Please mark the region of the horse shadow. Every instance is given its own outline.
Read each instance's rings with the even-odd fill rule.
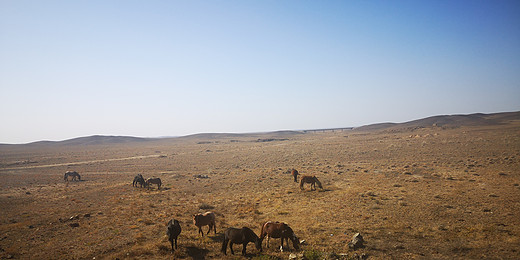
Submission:
[[[214,242],[223,242],[224,240],[224,233],[217,233],[216,235],[212,236],[208,236],[208,238],[209,238]]]
[[[189,247],[186,247],[187,254],[193,259],[198,260],[204,260],[209,251],[208,249],[202,249],[197,247],[191,246],[187,246]]]

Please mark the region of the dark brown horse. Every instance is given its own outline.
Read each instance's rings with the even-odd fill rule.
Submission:
[[[265,223],[262,227],[260,239],[262,242],[266,235],[267,239],[266,243],[269,248],[269,238],[281,238],[281,245],[280,250],[284,251],[283,250],[283,243],[285,239],[287,246],[289,246],[288,239],[292,240],[293,246],[297,251],[299,248],[299,240],[296,236],[293,231],[286,223],[278,222],[272,222],[270,221]]]
[[[147,186],[149,190],[151,188],[151,184],[157,184],[159,190],[162,184],[162,182],[160,178],[148,178],[145,183],[145,186]]]
[[[179,235],[181,232],[181,227],[178,221],[174,219],[173,219],[168,222],[168,232],[167,230],[168,239],[171,243],[172,251],[174,251],[174,240],[175,242],[175,250],[177,247],[177,239]]]
[[[141,174],[137,174],[134,178],[133,183],[133,187],[137,187],[138,182],[140,185],[140,187],[146,186],[145,180],[144,179],[142,175]]]
[[[199,228],[199,233],[203,235],[202,226],[209,226],[209,228],[207,233],[208,235],[213,227],[215,234],[216,234],[215,214],[212,212],[207,212],[203,214],[200,213],[193,216],[193,224]]]
[[[243,229],[233,228],[229,228],[225,231],[224,236],[221,252],[226,256],[227,246],[229,241],[229,247],[232,254],[234,254],[233,248],[233,244],[243,244],[242,255],[246,255],[246,247],[249,242],[254,242],[256,247],[261,253],[262,249],[262,240],[250,229],[246,227],[241,228]]]
[[[300,189],[303,190],[304,188],[304,183],[310,183],[311,189],[311,190],[315,190],[316,188],[316,183],[320,189],[324,189],[323,188],[321,183],[316,176],[309,176],[303,175],[302,177],[301,175],[300,185]]]
[[[298,182],[297,179],[297,178],[299,174],[297,170],[296,169],[292,169],[291,174],[294,178],[294,182],[298,183],[296,182]]]
[[[75,181],[77,177],[78,181],[82,180],[81,179],[81,176],[75,171],[67,171],[64,176],[64,180],[67,181],[69,176],[72,177],[72,181]]]

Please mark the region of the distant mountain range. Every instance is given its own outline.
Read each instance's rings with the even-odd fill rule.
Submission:
[[[374,130],[407,129],[431,127],[435,126],[438,127],[449,127],[451,128],[465,126],[485,126],[505,124],[515,121],[520,121],[520,111],[518,112],[510,112],[487,114],[480,113],[465,115],[442,115],[429,117],[425,118],[402,123],[382,123],[369,125],[356,128],[354,130],[363,130],[367,131]]]
[[[242,137],[246,136],[251,137],[266,138],[264,137],[278,138],[311,132],[332,130],[347,129],[355,131],[372,131],[385,130],[408,129],[431,127],[447,127],[476,126],[485,126],[505,124],[515,121],[520,121],[520,111],[518,112],[510,112],[487,114],[480,113],[465,115],[444,115],[434,116],[402,123],[381,123],[352,128],[352,127],[345,128],[325,129],[314,129],[298,131],[279,131],[263,133],[209,133],[197,134],[180,137],[150,138],[143,138],[127,136],[107,136],[97,135],[77,138],[61,141],[40,141],[27,144],[22,144],[22,146],[43,146],[47,145],[60,146],[89,145],[104,145],[130,143],[145,142],[174,138],[193,139],[210,139],[225,138]],[[14,146],[10,144],[0,144],[2,146]]]

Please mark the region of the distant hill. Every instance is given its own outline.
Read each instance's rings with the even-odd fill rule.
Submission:
[[[301,131],[287,131],[282,131],[267,132],[255,133],[203,133],[185,136],[183,137],[178,137],[181,139],[219,139],[228,138],[251,137],[286,137],[296,135],[305,134]]]
[[[153,140],[157,140],[153,138],[143,138],[127,136],[111,136],[93,135],[95,136],[82,137],[60,141],[42,141],[30,143],[25,145],[36,146],[50,145],[59,146],[64,146],[85,145],[104,145],[117,144],[139,142],[144,142]]]
[[[151,141],[173,139],[201,139],[208,140],[215,139],[244,137],[251,138],[258,138],[258,141],[273,140],[285,140],[291,136],[300,135],[313,132],[340,130],[367,131],[390,130],[401,130],[430,127],[434,126],[439,127],[447,127],[451,128],[465,126],[484,126],[506,124],[515,121],[520,121],[520,111],[516,112],[511,112],[488,114],[479,113],[466,115],[442,115],[425,118],[402,123],[382,123],[374,124],[353,128],[343,128],[311,130],[293,131],[288,130],[280,131],[257,133],[204,133],[185,136],[181,137],[161,138],[143,138],[127,136],[105,136],[97,135],[77,138],[61,141],[42,141],[19,145],[4,144],[0,144],[0,147],[25,146],[43,146],[47,145],[54,146],[97,145],[104,145],[145,142]]]
[[[505,124],[515,121],[520,121],[520,112],[507,112],[503,113],[485,114],[480,113],[465,115],[444,115],[434,116],[402,123],[382,123],[363,126],[355,128],[355,130],[364,131],[382,130],[401,129],[407,129],[431,127],[433,126],[440,127],[448,127],[452,128],[464,126],[485,126]]]

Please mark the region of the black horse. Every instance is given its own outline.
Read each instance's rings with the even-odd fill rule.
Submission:
[[[242,255],[246,255],[246,247],[249,242],[254,242],[256,247],[261,253],[262,249],[261,243],[263,243],[258,236],[250,229],[246,227],[244,227],[241,229],[231,227],[226,230],[224,234],[224,238],[221,251],[226,255],[227,247],[229,241],[229,247],[232,254],[234,254],[233,248],[233,244],[243,244]]]
[[[75,171],[67,171],[64,175],[64,180],[67,181],[69,176],[72,177],[72,181],[76,181],[76,177],[78,181],[81,181],[81,176]]]
[[[174,219],[173,219],[168,222],[168,232],[167,230],[168,239],[171,243],[172,249],[173,252],[174,250],[174,245],[173,241],[175,241],[175,250],[177,247],[177,240],[178,236],[181,232],[181,227],[178,221]]]
[[[146,185],[145,181],[142,175],[141,174],[137,174],[134,178],[132,186],[137,187],[138,182],[140,185],[140,187],[142,187]]]

